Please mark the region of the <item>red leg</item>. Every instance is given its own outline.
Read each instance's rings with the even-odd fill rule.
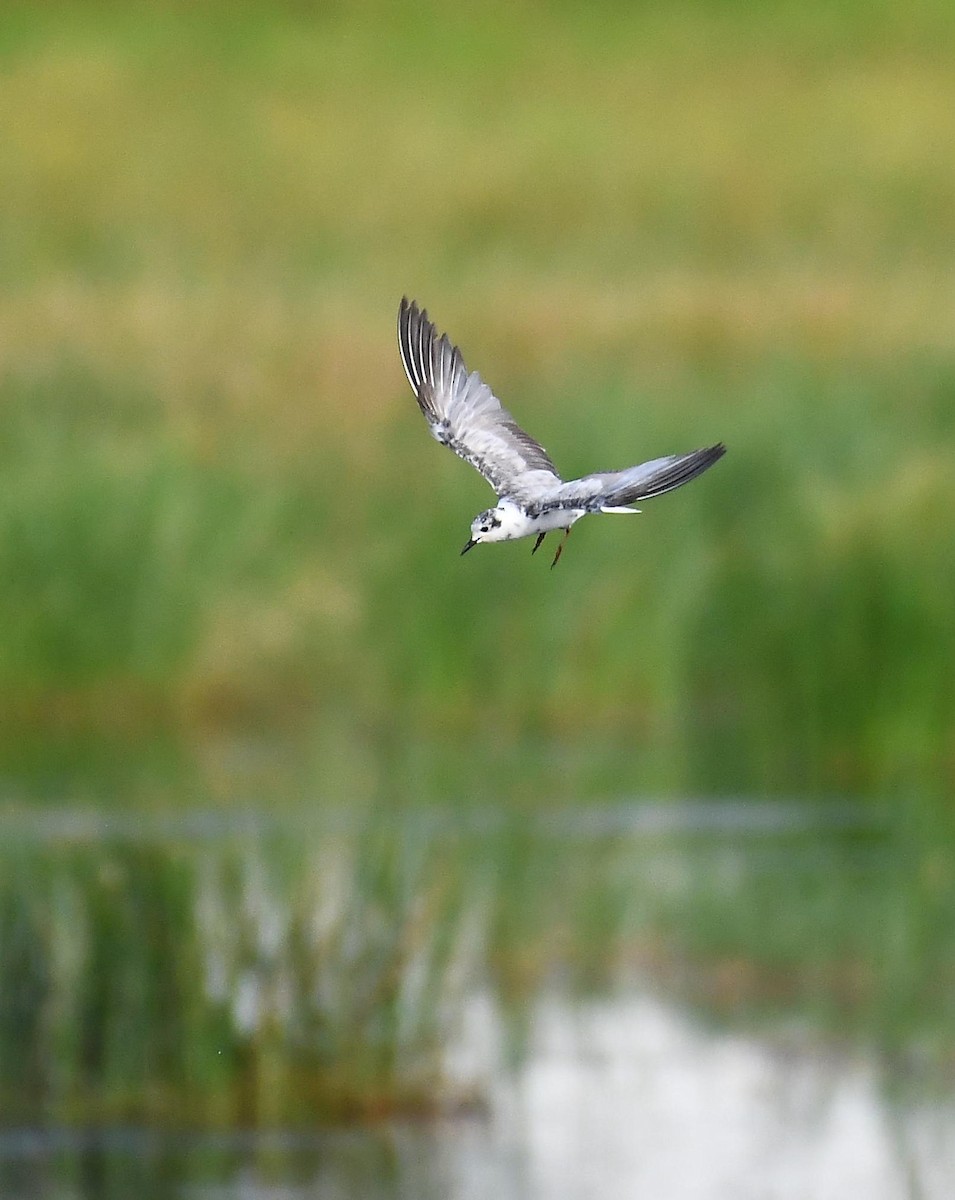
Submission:
[[[570,534],[572,526],[568,526],[565,530],[563,538],[559,545],[553,561],[551,565],[551,570],[556,565],[561,556],[561,554]]]

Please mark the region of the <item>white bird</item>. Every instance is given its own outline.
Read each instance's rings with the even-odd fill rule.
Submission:
[[[561,529],[565,532],[551,565],[557,564],[574,522],[591,513],[634,513],[633,503],[677,489],[710,467],[726,452],[723,443],[681,455],[664,456],[620,471],[601,472],[564,483],[544,448],[518,425],[477,372],[468,373],[460,351],[444,334],[439,337],[426,312],[404,297],[398,312],[398,342],[404,369],[434,438],[478,470],[497,493],[498,504],[474,518],[462,555],[477,545],[536,535],[535,553],[549,530]]]

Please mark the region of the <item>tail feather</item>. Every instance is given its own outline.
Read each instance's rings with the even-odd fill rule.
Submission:
[[[725,452],[725,445],[720,444],[681,455],[673,455],[657,459],[620,471],[593,474],[564,484],[560,489],[561,504],[565,506],[578,500],[582,509],[626,511],[628,505],[666,493],[682,486],[706,470],[721,458]]]
[[[603,496],[603,504],[608,507],[623,506],[664,494],[684,485],[705,471],[721,458],[725,452],[725,446],[721,443],[714,446],[681,455],[670,456],[645,463],[620,472]]]

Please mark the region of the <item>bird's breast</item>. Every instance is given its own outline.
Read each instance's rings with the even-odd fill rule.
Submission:
[[[513,536],[525,536],[569,527],[586,512],[582,509],[550,508],[531,516],[523,515],[528,528],[521,534]]]

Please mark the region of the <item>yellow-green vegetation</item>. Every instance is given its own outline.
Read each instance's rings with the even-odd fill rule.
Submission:
[[[502,752],[535,740],[632,752],[623,786],[874,791],[951,779],[955,711],[953,361],[955,237],[955,102],[948,5],[829,5],[511,6],[348,5],[317,13],[296,5],[13,5],[0,36],[0,217],[0,711],[9,742],[117,732],[132,742],[171,728],[198,742],[228,730],[336,729],[341,736],[451,740],[465,765],[472,744],[492,737]],[[399,372],[392,327],[403,291],[419,297],[569,473],[725,439],[731,453],[712,475],[629,522],[588,522],[553,576],[519,544],[456,559],[469,519],[488,499],[483,483],[430,442]]]

